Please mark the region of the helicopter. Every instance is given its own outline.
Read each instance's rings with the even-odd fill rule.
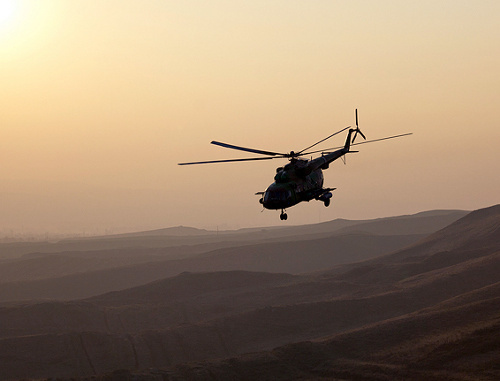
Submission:
[[[263,155],[264,157],[218,160],[178,163],[178,165],[190,165],[248,161],[267,160],[279,158],[288,158],[290,163],[277,168],[273,183],[263,192],[257,192],[261,197],[259,201],[265,209],[276,210],[281,210],[280,220],[288,220],[286,209],[305,201],[317,200],[323,202],[325,207],[329,207],[335,188],[323,187],[324,181],[323,170],[328,169],[331,163],[349,153],[360,152],[351,150],[351,146],[396,138],[410,135],[413,133],[407,133],[368,141],[358,126],[358,113],[355,109],[356,128],[346,127],[307,147],[297,152],[281,153],[243,147],[215,141],[210,143],[221,147]],[[322,150],[308,151],[313,147],[341,133],[348,130],[344,146]],[[318,158],[307,160],[302,157],[318,153],[322,154]],[[358,143],[354,143],[359,134],[365,141]]]

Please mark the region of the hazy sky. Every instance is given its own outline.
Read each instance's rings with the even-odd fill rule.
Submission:
[[[311,223],[339,218],[361,219],[412,213],[430,209],[475,209],[498,203],[500,191],[500,1],[333,1],[234,1],[130,1],[120,0],[0,1],[0,233],[14,231],[103,232],[157,228],[179,225],[221,229],[254,226]],[[276,167],[286,162],[278,160],[182,167],[177,162],[253,156],[208,144],[213,140],[278,152],[301,149],[354,122],[354,109],[358,107],[360,126],[369,139],[413,131],[414,136],[359,147],[360,153],[348,156],[346,166],[339,159],[325,173],[325,185],[338,188],[329,209],[319,202],[304,203],[288,210],[289,220],[281,223],[278,211],[262,211],[255,192],[262,191],[272,182]],[[321,149],[342,144],[346,135],[342,134]]]

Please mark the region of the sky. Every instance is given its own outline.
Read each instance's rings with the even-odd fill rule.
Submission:
[[[415,213],[435,209],[458,209],[473,210],[500,202],[499,150],[500,132],[500,2],[494,0],[370,1],[301,1],[175,0],[169,1],[89,0],[0,1],[0,235],[35,232],[100,234],[161,228],[180,225],[212,229],[308,224],[340,218],[363,219]],[[255,156],[210,145],[213,140],[265,150],[284,152],[301,149],[355,122],[354,109],[359,111],[359,125],[369,140],[412,131],[413,136],[360,146],[359,153],[348,155],[346,165],[339,159],[325,172],[325,186],[336,188],[330,208],[315,200],[288,209],[288,221],[279,221],[279,211],[263,211],[255,192],[263,191],[273,182],[275,168],[287,162],[283,160],[178,167],[178,162],[248,157]],[[343,145],[345,133],[321,145],[318,149]]]

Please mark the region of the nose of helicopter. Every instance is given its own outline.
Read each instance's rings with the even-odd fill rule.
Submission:
[[[283,209],[293,205],[293,200],[292,191],[288,187],[280,185],[273,183],[265,192],[261,202],[266,209]]]

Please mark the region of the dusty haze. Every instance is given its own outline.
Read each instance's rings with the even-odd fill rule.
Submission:
[[[0,243],[0,380],[145,380],[327,380],[500,380],[500,204],[468,213],[463,211],[428,211],[412,215],[361,221],[339,219],[323,223],[292,227],[216,232],[179,228],[103,237],[90,237],[49,243],[37,242]]]
[[[426,1],[415,3],[392,1],[365,2],[357,1],[210,1],[109,1],[95,2],[79,1],[5,2],[0,14],[0,162],[0,234],[5,235],[18,231],[103,233],[181,225],[216,229],[280,224],[277,212],[262,211],[254,192],[266,190],[280,161],[177,167],[177,162],[246,157],[208,144],[212,140],[276,151],[299,150],[354,122],[354,109],[359,108],[360,126],[369,139],[412,131],[414,136],[360,147],[360,154],[347,156],[347,167],[338,161],[325,174],[325,186],[337,187],[331,208],[313,202],[290,209],[287,224],[313,223],[341,217],[356,219],[402,214],[437,208],[473,209],[497,203],[500,186],[498,168],[500,61],[499,3],[494,1]],[[342,144],[346,136],[341,136],[325,148]]]

